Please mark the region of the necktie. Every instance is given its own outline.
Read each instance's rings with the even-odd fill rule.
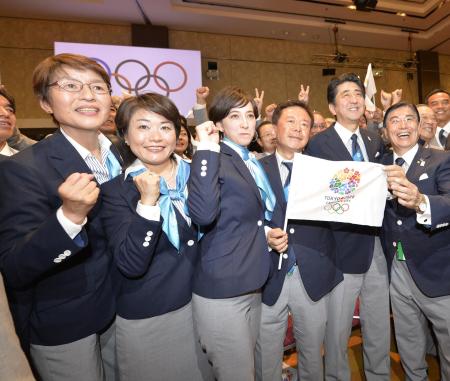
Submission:
[[[364,156],[363,158],[362,152],[357,140],[357,136],[358,135],[354,134],[351,136],[352,144],[352,155],[353,161],[357,161],[361,162],[364,161]]]
[[[121,164],[120,163],[115,156],[111,150],[109,150],[106,160],[106,165],[108,169],[109,174],[109,178],[110,180],[114,178],[120,174],[122,170]]]
[[[288,175],[284,183],[283,188],[284,193],[286,202],[288,200],[289,190],[290,183],[291,179],[293,163],[292,162],[288,162],[284,161],[282,163],[288,170]]]
[[[446,142],[447,139],[446,134],[444,129],[441,129],[439,133],[439,140],[441,145],[445,148]]]
[[[395,160],[395,164],[401,167],[405,164],[405,160],[403,158],[399,157]]]
[[[184,205],[184,213],[180,212],[190,225],[190,220],[186,204],[187,192],[186,184],[189,176],[190,170],[190,165],[182,160],[178,161],[178,168],[176,178],[176,189],[168,189],[166,182],[162,176],[160,178],[160,193],[159,204],[162,220],[162,229],[174,247],[178,250],[180,249],[180,239],[178,229],[178,224],[176,216],[174,203],[178,203]],[[129,173],[129,177],[134,177],[146,171],[146,167]]]
[[[242,146],[238,145],[226,138],[224,140],[231,146],[239,150],[242,158],[250,172],[258,188],[263,202],[265,206],[265,219],[269,221],[271,220],[275,204],[276,199],[267,177],[261,165],[255,157],[249,155],[249,150]]]
[[[405,256],[402,245],[400,241],[397,242],[396,251],[396,259],[399,260],[403,261],[405,260]],[[395,159],[395,164],[401,167],[405,164],[405,160],[401,157],[397,157],[399,158]],[[398,211],[401,209],[399,204],[396,201],[397,211]]]

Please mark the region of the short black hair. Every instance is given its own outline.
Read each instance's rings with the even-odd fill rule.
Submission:
[[[258,134],[259,136],[259,132],[262,127],[268,125],[272,125],[273,123],[271,121],[267,120],[262,122],[256,127],[256,131]]]
[[[425,99],[425,102],[428,103],[430,97],[436,94],[440,93],[444,93],[448,95],[450,98],[450,92],[446,90],[440,88],[432,90],[430,93],[428,93]]]
[[[6,90],[5,86],[1,85],[0,86],[0,96],[2,96],[8,101],[10,105],[13,110],[14,114],[16,113],[16,109],[15,100],[13,96]]]
[[[257,119],[259,115],[258,110],[255,102],[253,98],[244,92],[241,88],[233,86],[228,86],[219,91],[215,96],[211,102],[208,115],[210,120],[215,123],[220,122],[227,117],[230,112],[232,108],[238,108],[246,106],[249,102],[252,106],[253,112]]]
[[[134,114],[141,109],[153,112],[162,116],[173,123],[177,140],[180,133],[182,122],[182,118],[176,106],[168,97],[155,93],[145,93],[139,95],[127,98],[123,101],[121,103],[116,114],[115,121],[117,128],[117,133],[120,138],[124,139],[128,131],[129,125]],[[124,167],[127,167],[133,163],[136,157],[127,145],[124,145]]]
[[[310,127],[312,127],[314,119],[313,114],[307,105],[307,104],[299,100],[288,100],[288,101],[278,104],[273,113],[272,118],[272,124],[277,125],[278,122],[283,110],[292,107],[299,107],[305,110],[309,116],[311,121],[310,123]]]
[[[327,90],[327,98],[328,104],[335,104],[337,92],[337,87],[342,84],[346,82],[352,82],[356,84],[360,89],[364,99],[365,97],[365,90],[364,85],[359,76],[354,73],[345,73],[337,77],[332,79],[328,85]]]
[[[386,110],[383,121],[383,126],[387,128],[387,123],[389,115],[394,111],[400,108],[405,107],[409,107],[416,115],[418,122],[420,122],[420,115],[418,110],[415,104],[411,103],[403,102],[399,102],[391,106]]]

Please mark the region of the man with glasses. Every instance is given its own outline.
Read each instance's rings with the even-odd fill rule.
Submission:
[[[424,147],[418,144],[419,134],[419,114],[415,105],[402,102],[391,107],[386,111],[384,122],[393,150],[382,159],[386,166],[388,185],[394,197],[387,202],[382,231],[382,239],[390,273],[390,292],[397,344],[402,364],[408,380],[427,380],[426,341],[429,320],[437,339],[442,381],[450,379],[450,238],[450,155],[444,152]]]
[[[325,120],[321,113],[314,111],[313,114],[314,119],[312,128],[311,129],[310,134],[310,138],[311,138],[317,134],[328,128]]]
[[[275,151],[276,147],[277,141],[276,133],[272,122],[268,121],[263,121],[257,128],[257,137],[258,135],[257,141],[258,145],[262,148],[262,153],[257,153],[259,154],[255,156],[259,159],[263,157],[267,156],[271,154]]]

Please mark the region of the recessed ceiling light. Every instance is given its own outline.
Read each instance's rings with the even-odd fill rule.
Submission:
[[[402,17],[406,17],[408,15],[406,13],[402,12],[398,12],[395,14]]]
[[[284,31],[284,35],[287,35],[285,36],[289,35],[289,31]]]
[[[304,37],[308,34],[305,32],[301,32],[300,36],[301,35],[303,37]]]
[[[347,8],[351,10],[356,10],[356,5],[348,5]]]

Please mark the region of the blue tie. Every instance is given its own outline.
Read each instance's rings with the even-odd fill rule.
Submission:
[[[109,150],[106,160],[106,163],[109,174],[109,180],[113,179],[114,178],[120,174],[122,170],[122,166],[121,165],[111,150]]]
[[[445,131],[446,130],[442,129],[441,130],[439,133],[439,140],[443,148],[444,147],[445,149],[447,137],[445,135]]]
[[[288,175],[284,183],[283,188],[284,193],[285,197],[285,200],[288,201],[288,199],[290,184],[292,172],[293,164],[292,162],[283,161],[282,163],[288,170]]]
[[[362,152],[357,140],[357,136],[358,135],[354,134],[351,136],[352,144],[352,155],[353,161],[357,161],[362,162],[364,161],[364,156],[363,158]]]
[[[180,247],[180,239],[178,229],[178,224],[175,211],[175,208],[172,201],[181,201],[184,206],[184,213],[189,217],[186,205],[187,191],[186,183],[189,177],[190,169],[190,165],[182,160],[178,161],[178,168],[176,178],[176,189],[168,189],[166,182],[162,176],[160,178],[160,194],[159,203],[162,220],[162,229],[174,247],[179,251]],[[129,173],[129,177],[134,177],[146,171],[147,171],[146,167]],[[199,233],[199,240],[201,236]]]
[[[293,163],[291,162],[283,161],[282,164],[289,170],[288,175],[284,183],[283,188],[284,193],[286,201],[288,200],[291,177],[292,173]],[[288,258],[286,266],[287,270],[288,268],[287,275],[291,276],[295,270],[296,258],[291,244],[288,248]]]
[[[249,150],[246,148],[237,144],[226,138],[224,140],[231,146],[239,150],[242,158],[246,164],[258,188],[263,202],[265,206],[265,219],[269,221],[271,220],[276,200],[274,193],[271,187],[267,177],[261,165],[256,158],[249,156]]]
[[[403,158],[399,157],[395,160],[395,164],[401,167],[402,167],[405,162],[405,160]]]

